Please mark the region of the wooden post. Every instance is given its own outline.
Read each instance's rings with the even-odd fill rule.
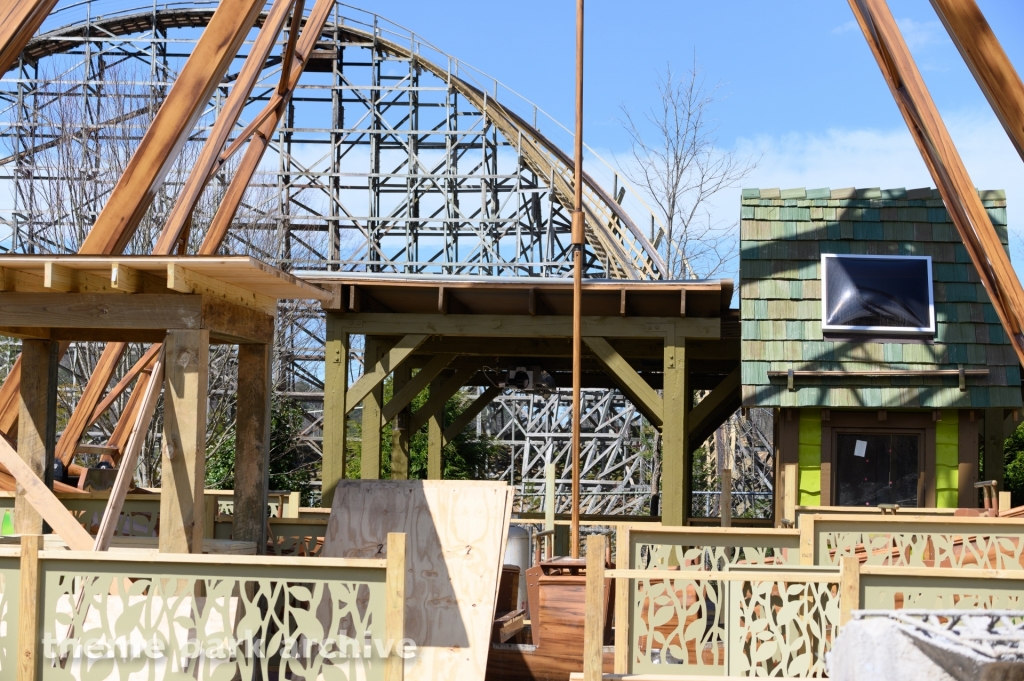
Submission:
[[[1004,469],[1004,454],[1005,432],[1002,408],[985,409],[985,419],[984,430],[985,434],[984,461],[984,480],[997,480],[999,489],[1003,487]]]
[[[556,506],[556,468],[554,463],[547,463],[545,466],[545,504],[544,508],[545,516],[544,531],[551,531],[555,529]]]
[[[347,451],[347,411],[345,402],[348,385],[348,359],[350,352],[350,338],[341,325],[339,315],[328,312],[326,319],[326,331],[323,438],[321,507],[331,508],[336,485],[345,477]]]
[[[814,566],[815,562],[815,520],[813,515],[808,514],[801,518],[799,531],[800,533],[800,565]]]
[[[860,592],[859,577],[860,563],[858,558],[854,556],[848,556],[840,558],[840,583],[839,587],[840,609],[840,627],[852,620],[852,611],[859,608],[859,598]]]
[[[381,410],[383,399],[383,391],[382,386],[378,385],[363,399],[361,443],[361,458],[360,475],[362,479],[379,479],[381,475]],[[365,341],[364,354],[364,366],[373,366],[378,362],[386,350],[386,345],[380,340],[367,336]]]
[[[799,494],[799,464],[789,463],[784,465],[784,519],[796,524],[796,510]]]
[[[265,554],[267,541],[267,522],[272,381],[270,345],[243,344],[238,347],[238,384],[236,414],[236,445],[233,529],[232,539],[256,542],[258,554]]]
[[[406,535],[402,533],[387,533],[387,550],[385,620],[384,643],[391,651],[385,662],[384,676],[386,681],[402,681],[404,674],[404,659],[399,656],[398,644],[405,636],[405,622],[406,560]]]
[[[445,411],[443,403],[439,408],[433,411],[428,417],[428,479],[439,480],[443,478],[443,445],[442,438],[445,425],[444,421]],[[430,390],[431,396],[437,393],[443,384],[443,379],[439,376],[431,382]]]
[[[615,583],[615,610],[614,621],[615,647],[613,672],[617,674],[629,674],[631,658],[629,653],[631,633],[630,623],[631,607],[631,580],[626,578],[616,578]],[[618,525],[616,544],[616,568],[620,570],[630,569],[631,550],[630,533],[630,526],[626,524]]]
[[[720,511],[721,527],[731,527],[732,519],[732,501],[731,497],[732,479],[732,469],[727,467],[722,469],[721,480]]]
[[[166,354],[160,509],[161,527],[158,550],[163,553],[201,553],[203,533],[206,424],[208,381],[209,330],[168,330],[165,342]]]
[[[592,535],[587,538],[586,567],[585,620],[583,660],[584,664],[584,681],[601,681],[603,670],[603,642],[605,618],[604,608],[605,602],[605,563],[606,537],[602,535]]]
[[[18,455],[46,485],[49,489],[53,489],[53,471],[56,440],[56,404],[58,353],[58,343],[47,340],[24,340],[22,347],[21,361],[22,371],[19,406]],[[24,486],[18,484],[16,488],[15,511],[15,533],[20,534],[43,534],[43,519],[36,509],[26,499]]]
[[[410,410],[406,406],[396,416],[392,426],[391,467],[391,480],[407,480],[409,476],[409,463],[411,435],[409,431],[410,419]],[[406,385],[411,378],[411,370],[407,363],[403,363],[396,368],[393,373],[392,394],[394,395]]]
[[[1012,501],[1011,499],[1012,493],[1008,491],[1000,491],[998,494],[998,511],[999,515],[1003,515],[1004,513],[1012,508]]]
[[[43,549],[43,536],[39,534],[29,534],[21,536],[20,576],[20,588],[17,681],[35,681],[42,678],[41,669],[41,657],[42,643],[40,635],[40,614],[42,610],[42,576],[38,553]]]
[[[685,506],[686,492],[689,482],[689,473],[686,469],[687,452],[688,414],[687,402],[689,395],[686,372],[685,340],[672,333],[666,336],[664,350],[664,419],[662,445],[663,465],[661,498],[662,524],[668,526],[682,526],[689,513]]]

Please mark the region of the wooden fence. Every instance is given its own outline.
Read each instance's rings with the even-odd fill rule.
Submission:
[[[361,559],[137,553],[128,551],[82,552],[43,550],[42,536],[22,536],[20,547],[0,548],[0,679],[122,679],[132,674],[150,678],[177,676],[193,678],[356,678],[402,681],[405,584],[405,534],[389,534],[387,559]]]
[[[630,526],[619,526],[615,569],[607,571],[599,560],[588,569],[588,617],[595,616],[594,631],[600,632],[601,610],[598,599],[605,576],[613,580],[615,590],[615,673],[619,675],[767,675],[800,677],[824,675],[824,655],[853,609],[1019,609],[1024,595],[1023,522],[1008,519],[804,514],[799,530]],[[587,555],[604,556],[604,536],[588,537]],[[590,679],[600,679],[600,647],[587,658]]]

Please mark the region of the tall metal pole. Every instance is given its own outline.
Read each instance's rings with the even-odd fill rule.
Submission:
[[[581,326],[581,313],[583,253],[585,242],[583,204],[583,90],[584,0],[577,0],[576,33],[576,101],[574,150],[575,154],[574,177],[574,204],[571,235],[573,250],[573,380],[572,391],[573,411],[572,434],[572,494],[570,547],[572,558],[579,558],[580,552],[579,519],[580,493],[580,468],[581,448],[580,444],[581,412],[581,357],[582,349]]]

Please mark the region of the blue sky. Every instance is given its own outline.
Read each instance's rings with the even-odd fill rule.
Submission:
[[[592,0],[587,4],[585,140],[608,158],[628,151],[628,140],[617,121],[622,103],[639,112],[654,103],[656,76],[669,62],[679,71],[690,66],[695,53],[711,83],[721,83],[720,100],[713,109],[721,149],[746,154],[766,152],[760,165],[743,185],[768,187],[931,186],[931,181],[845,0],[759,1],[634,0],[628,3]],[[574,2],[567,0],[520,0],[514,4],[451,0],[442,3],[413,0],[389,0],[375,5],[372,10],[410,29],[447,52],[501,80],[566,124],[572,125],[573,98]],[[1012,232],[1017,202],[1024,202],[1024,167],[927,0],[890,0],[890,5],[976,185],[1007,190]],[[1017,0],[978,0],[1013,63],[1024,70],[1024,3]],[[738,190],[723,193],[716,201],[716,216],[733,221],[738,214]],[[1014,258],[1024,254],[1014,243]]]

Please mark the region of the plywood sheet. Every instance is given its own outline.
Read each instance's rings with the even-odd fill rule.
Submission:
[[[417,657],[406,661],[406,681],[433,681],[437,679],[457,679],[461,681],[484,681],[498,583],[511,514],[513,490],[504,483],[465,481],[366,481],[341,481],[336,489],[322,554],[329,557],[385,558],[388,532],[407,533],[406,637],[417,643]]]

